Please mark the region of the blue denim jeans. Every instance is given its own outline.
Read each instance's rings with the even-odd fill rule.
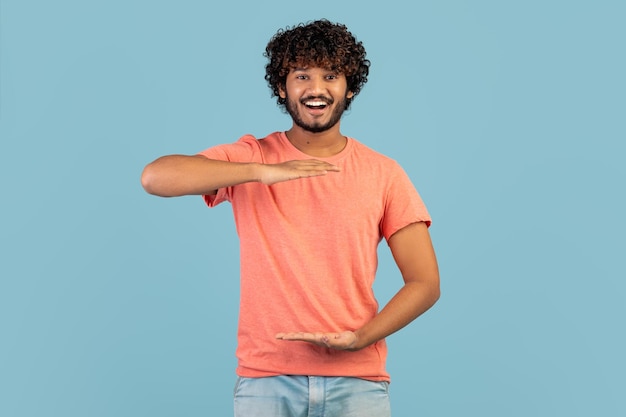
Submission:
[[[234,405],[235,417],[390,417],[390,404],[388,390],[389,386],[388,382],[374,382],[356,378],[340,377],[294,376],[277,376],[260,378],[248,378],[238,377],[234,393]]]

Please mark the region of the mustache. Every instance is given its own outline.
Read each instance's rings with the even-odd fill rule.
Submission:
[[[322,101],[326,103],[327,105],[331,105],[334,103],[334,99],[330,98],[331,97],[319,96],[308,96],[306,97],[301,99],[299,103],[303,104],[308,101],[314,101],[312,100]]]

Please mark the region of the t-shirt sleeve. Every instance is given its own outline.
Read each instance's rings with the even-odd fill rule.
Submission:
[[[212,147],[197,153],[210,159],[232,162],[250,162],[254,161],[259,149],[258,142],[254,136],[250,135],[245,135],[236,142],[229,144],[223,144]],[[225,187],[218,190],[215,195],[203,195],[203,199],[209,207],[213,207],[225,201],[231,201],[233,187]]]
[[[425,222],[429,227],[431,223],[431,218],[425,205],[421,197],[405,171],[398,164],[391,177],[385,201],[384,214],[381,223],[381,231],[387,242],[393,234],[404,227],[417,222]]]

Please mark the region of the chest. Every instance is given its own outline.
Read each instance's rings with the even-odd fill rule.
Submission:
[[[237,187],[233,194],[233,207],[238,223],[251,225],[259,229],[281,230],[286,234],[298,234],[304,236],[330,236],[334,235],[364,237],[377,241],[380,237],[380,223],[384,215],[386,187],[384,177],[370,173],[357,172],[344,169],[340,172],[333,172],[323,176],[294,180],[267,186],[256,183],[250,183]]]

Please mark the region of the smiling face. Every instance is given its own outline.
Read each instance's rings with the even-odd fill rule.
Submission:
[[[280,97],[286,100],[286,109],[292,118],[295,125],[306,131],[313,133],[324,132],[336,126],[341,118],[353,93],[347,90],[347,82],[344,75],[328,70],[316,67],[293,68],[287,75],[284,88],[279,88]]]

